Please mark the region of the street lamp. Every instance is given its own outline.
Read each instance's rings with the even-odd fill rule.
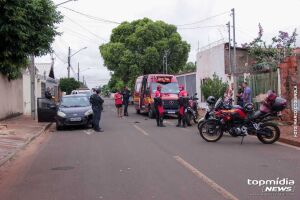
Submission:
[[[54,5],[57,7],[63,4],[67,3],[71,1],[79,1],[77,0],[69,0],[65,1],[61,3]]]
[[[78,50],[78,51],[71,55],[71,49],[69,46],[68,59],[68,78],[70,78],[70,73],[71,61],[71,57],[83,50],[88,48],[86,47],[84,47]]]
[[[80,49],[76,52],[69,57],[71,57],[83,50],[88,48],[86,47],[84,47]]]

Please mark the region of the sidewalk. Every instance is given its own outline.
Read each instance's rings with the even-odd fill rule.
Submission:
[[[0,121],[0,166],[13,157],[18,151],[24,147],[34,139],[38,136],[50,126],[50,123],[39,123],[36,121],[32,120],[30,116],[22,115],[11,119]],[[6,126],[3,125],[8,125]]]
[[[285,143],[296,146],[300,147],[300,136],[299,134],[300,130],[300,126],[298,126],[298,133],[297,137],[294,137],[294,126],[292,125],[281,125],[279,126],[281,133],[279,141]]]

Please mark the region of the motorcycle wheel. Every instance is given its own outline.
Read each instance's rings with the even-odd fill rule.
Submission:
[[[271,135],[269,136],[267,136],[263,134],[257,133],[257,137],[262,143],[267,144],[271,144],[277,141],[280,137],[280,130],[276,124],[272,123],[268,122],[270,123],[265,123],[261,125],[261,129],[258,131],[262,131],[267,132]]]
[[[192,114],[188,113],[186,113],[185,116],[186,121],[188,126],[191,126],[192,116]]]
[[[200,119],[197,125],[199,131],[200,133],[200,127],[202,124],[203,123],[206,121],[203,119],[204,120]]]
[[[210,142],[216,142],[221,139],[221,138],[223,135],[223,131],[222,131],[220,126],[216,120],[208,120],[201,123],[201,124],[199,128],[199,132],[201,136],[205,141]]]

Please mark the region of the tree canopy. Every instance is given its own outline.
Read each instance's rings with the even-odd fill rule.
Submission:
[[[110,42],[100,46],[100,52],[104,60],[105,67],[114,72],[114,78],[119,80],[132,87],[136,77],[143,74],[156,73],[163,73],[163,58],[166,51],[170,52],[167,54],[168,65],[168,73],[177,73],[183,68],[186,63],[190,49],[190,45],[185,41],[183,41],[177,30],[176,26],[168,24],[162,21],[153,21],[147,18],[142,19],[131,22],[124,22],[114,29],[113,30],[110,38]]]
[[[0,72],[5,75],[10,79],[15,79],[20,75],[23,68],[27,67],[28,57],[30,55],[39,56],[47,54],[51,51],[51,44],[58,33],[55,25],[61,21],[62,17],[58,11],[56,11],[56,7],[52,0],[1,0],[0,3],[0,58]]]
[[[73,78],[61,78],[60,81],[59,86],[62,91],[66,92],[66,94],[69,94],[73,91],[71,90],[75,90],[78,89],[81,85],[81,83],[77,81]]]
[[[262,27],[260,23],[258,26],[259,28],[258,35],[254,40],[249,43],[242,44],[242,47],[247,48],[250,56],[254,58],[256,62],[254,69],[259,70],[265,66],[272,66],[272,67],[275,71],[278,63],[283,61],[283,60],[286,56],[290,56],[292,54],[293,46],[294,45],[295,45],[297,33],[295,28],[291,35],[287,32],[281,31],[278,32],[278,36],[273,37],[271,43],[267,44],[267,42],[263,40],[263,32],[264,32]]]
[[[210,96],[214,96],[217,99],[223,96],[225,92],[227,87],[228,87],[228,84],[222,81],[222,78],[221,78],[214,73],[212,78],[207,78],[201,86],[202,93],[205,99],[206,99]]]
[[[194,72],[196,71],[196,63],[192,62],[187,62],[180,71],[181,73],[185,73]]]

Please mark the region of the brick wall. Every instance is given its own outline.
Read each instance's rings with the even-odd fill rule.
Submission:
[[[295,54],[297,55],[291,56],[286,58],[284,62],[279,65],[280,69],[280,73],[281,91],[281,96],[286,99],[288,100],[288,109],[284,110],[283,112],[283,116],[284,120],[292,121],[293,117],[292,109],[291,105],[292,101],[294,98],[294,86],[297,86],[297,91],[298,95],[297,99],[299,103],[300,93],[300,80],[299,76],[300,68],[300,54]],[[298,124],[300,123],[299,104],[298,102]]]

